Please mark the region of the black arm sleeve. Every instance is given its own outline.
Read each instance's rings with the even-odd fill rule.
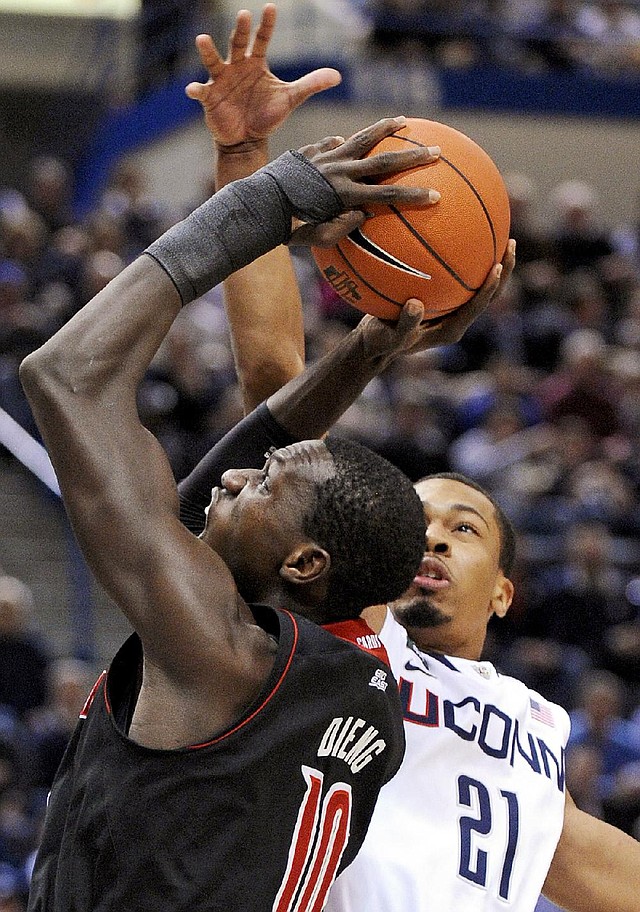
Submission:
[[[210,503],[212,487],[220,485],[222,474],[229,468],[262,468],[266,458],[265,453],[272,447],[279,449],[292,443],[296,440],[276,422],[266,405],[262,403],[213,446],[192,471],[178,486],[180,505],[180,519],[189,530],[199,535],[205,524],[205,509]]]

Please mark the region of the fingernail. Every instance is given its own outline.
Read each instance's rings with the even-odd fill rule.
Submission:
[[[431,189],[429,192],[429,203],[437,203],[441,199],[441,195],[439,191]]]
[[[503,270],[502,264],[498,264],[496,268],[496,275],[499,279]]]
[[[441,150],[440,146],[428,146],[427,150],[431,156],[436,157],[440,155],[441,154]]]
[[[394,118],[394,121],[400,124],[402,124],[406,123],[406,116],[402,115]]]

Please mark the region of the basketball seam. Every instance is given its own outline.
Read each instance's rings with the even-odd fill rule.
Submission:
[[[401,302],[393,299],[384,294],[371,284],[361,275],[350,261],[340,245],[339,241],[335,248],[344,261],[354,274],[362,283],[366,287],[377,295],[382,299],[399,307],[402,307],[404,302]]]
[[[458,167],[445,156],[441,155],[438,160],[447,164],[465,182],[479,202],[487,220],[491,232],[493,245],[494,261],[497,253],[497,242],[494,224],[480,193],[474,185]],[[405,137],[394,135],[392,138],[421,147],[426,148],[425,144],[415,140]],[[438,258],[442,265],[448,268],[446,263],[440,259],[435,252],[425,243],[426,248]],[[453,270],[452,275],[456,278],[458,278]],[[462,283],[466,289],[468,286]],[[418,239],[421,237],[417,235]]]
[[[450,160],[443,156],[439,158],[450,166],[463,180],[468,186],[476,197],[482,208],[490,228],[493,243],[494,261],[497,251],[497,244],[494,224],[485,204],[479,192],[471,181],[467,178],[465,174],[458,169]]]
[[[477,291],[479,287],[475,287],[468,285],[422,236],[411,224],[395,206],[391,205],[388,207],[393,213],[419,242],[447,272],[467,291]]]

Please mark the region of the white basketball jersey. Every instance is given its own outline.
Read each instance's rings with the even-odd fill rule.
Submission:
[[[490,663],[422,653],[410,642],[403,627],[388,613],[381,635],[402,695],[407,745],[401,771],[382,789],[365,842],[355,860],[335,882],[326,907],[327,912],[486,912],[511,909],[526,912],[534,910],[561,833],[565,799],[564,751],[569,733],[569,717],[562,708],[547,701],[515,679],[498,674]]]

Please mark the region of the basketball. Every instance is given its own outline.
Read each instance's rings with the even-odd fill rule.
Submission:
[[[510,214],[508,194],[498,168],[488,154],[468,136],[442,123],[409,117],[405,126],[376,145],[368,155],[386,151],[401,151],[408,143],[441,147],[441,155],[435,162],[383,179],[382,183],[417,184],[440,191],[441,198],[436,204],[424,207],[408,204],[371,206],[372,217],[332,248],[312,247],[312,254],[324,278],[343,299],[360,310],[385,319],[396,320],[405,302],[412,297],[420,299],[425,305],[425,318],[434,319],[452,311],[470,299],[483,284],[494,264],[501,261],[509,238]]]

